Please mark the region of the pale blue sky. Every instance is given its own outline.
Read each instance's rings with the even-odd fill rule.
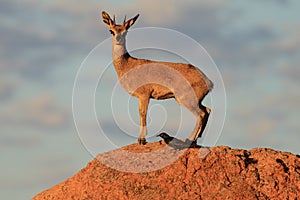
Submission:
[[[158,26],[177,30],[195,39],[207,50],[219,68],[224,80],[227,97],[227,113],[224,128],[216,145],[226,145],[238,148],[268,147],[283,151],[288,151],[299,154],[300,128],[299,120],[300,96],[299,88],[300,82],[299,54],[300,50],[300,13],[300,2],[295,0],[240,1],[236,0],[228,1],[219,0],[207,1],[137,1],[133,0],[121,1],[85,1],[80,3],[72,1],[2,1],[0,10],[1,56],[0,69],[0,121],[1,125],[0,140],[1,169],[0,176],[0,194],[2,199],[27,199],[39,192],[71,176],[84,166],[93,158],[82,144],[76,132],[72,116],[72,90],[74,79],[82,61],[95,46],[110,36],[107,29],[100,19],[100,12],[104,10],[115,15],[120,23],[126,13],[129,18],[139,12],[140,16],[134,27]],[[119,134],[115,124],[108,119],[106,129]],[[137,141],[131,138],[126,138],[117,145],[126,145]],[[117,79],[112,68],[111,72],[112,80]],[[112,59],[109,57],[103,57],[99,55],[99,59]],[[97,93],[97,98],[101,98],[101,93]],[[132,99],[132,104],[137,103]]]

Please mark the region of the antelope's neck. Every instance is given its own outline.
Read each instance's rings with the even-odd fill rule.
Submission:
[[[130,57],[129,53],[127,52],[126,45],[119,45],[113,44],[113,62],[116,70],[119,76],[121,76],[125,69],[128,62],[128,58]]]

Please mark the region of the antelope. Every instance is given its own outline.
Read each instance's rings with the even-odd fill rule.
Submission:
[[[126,45],[126,37],[128,30],[135,22],[139,16],[139,14],[128,20],[124,19],[123,24],[116,24],[115,15],[113,21],[107,12],[103,11],[102,14],[102,19],[109,29],[112,39],[112,53],[113,63],[122,87],[133,96],[138,98],[138,107],[140,118],[140,129],[138,135],[138,144],[146,144],[146,137],[147,133],[146,120],[148,107],[150,99],[162,100],[165,99],[173,98],[181,105],[188,109],[196,118],[196,123],[192,132],[186,140],[188,142],[195,144],[197,144],[197,139],[201,137],[206,126],[211,109],[202,105],[202,101],[207,94],[213,89],[213,82],[207,78],[205,74],[196,67],[190,64],[154,61],[145,59],[134,58],[127,52]],[[189,86],[192,90],[192,93],[185,89]],[[184,81],[188,82],[185,86]],[[133,71],[135,73],[129,73]]]

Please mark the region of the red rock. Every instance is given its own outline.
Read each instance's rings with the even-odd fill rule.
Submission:
[[[211,148],[192,148],[180,150],[175,150],[164,143],[155,142],[157,143],[149,143],[144,146],[134,144],[99,155],[83,169],[72,177],[61,183],[35,196],[33,200],[50,199],[127,199],[133,200],[138,199],[300,199],[300,157],[289,153],[276,151],[271,149],[262,148],[258,148],[250,150],[233,149],[223,146]]]

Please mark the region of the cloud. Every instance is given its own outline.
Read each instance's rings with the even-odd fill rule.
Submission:
[[[18,101],[6,107],[1,117],[2,126],[8,126],[6,125],[14,126],[18,125],[19,127],[24,126],[30,126],[34,128],[42,128],[53,129],[60,128],[64,127],[68,125],[70,121],[70,113],[64,108],[52,97],[48,95],[41,95],[29,100]]]
[[[272,27],[258,24],[246,30],[238,30],[234,27],[244,15],[243,8],[236,8],[222,0],[217,0],[205,2],[193,1],[157,1],[130,1],[126,4],[119,5],[114,2],[106,2],[100,3],[93,1],[87,1],[83,3],[74,3],[70,1],[56,1],[38,2],[34,0],[23,2],[5,2],[2,7],[9,11],[4,11],[4,17],[1,21],[1,42],[6,48],[2,51],[3,55],[0,70],[13,73],[20,73],[22,77],[28,78],[32,81],[37,80],[42,81],[48,78],[49,74],[65,62],[78,57],[83,59],[92,48],[109,36],[107,29],[103,24],[100,18],[100,11],[105,10],[111,14],[116,14],[118,21],[122,21],[125,14],[128,18],[138,13],[142,14],[134,27],[151,26],[160,26],[175,29],[192,37],[201,43],[218,62],[233,67],[243,64],[251,65],[255,62],[264,62],[274,55],[270,45],[278,40]],[[297,46],[292,42],[283,42],[277,47],[293,49]],[[223,33],[232,28],[232,31],[228,34]],[[245,54],[248,59],[244,59]]]
[[[295,28],[291,28],[290,30],[292,30],[286,35],[288,36],[283,37],[276,41],[273,41],[275,42],[268,47],[271,49],[277,50],[278,54],[281,54],[286,56],[288,54],[296,54],[297,52],[297,58],[300,51],[300,39],[299,37],[300,31],[299,27]]]
[[[280,27],[274,25],[272,21],[268,24],[263,21],[258,21],[241,28],[239,24],[244,20],[249,20],[245,13],[246,8],[235,6],[224,1],[211,1],[207,2],[191,1],[161,1],[155,0],[150,2],[139,1],[120,8],[113,5],[107,4],[108,9],[106,9],[111,15],[117,13],[117,20],[122,20],[124,15],[131,16],[139,12],[141,15],[135,27],[150,26],[161,26],[177,30],[190,36],[203,45],[217,62],[221,63],[220,68],[224,65],[231,68],[235,68],[244,65],[254,67],[267,63],[272,58],[277,55],[279,51],[283,50],[284,46],[280,46],[276,50],[272,46],[284,37],[277,32],[282,31]],[[287,16],[286,11],[281,14]],[[297,46],[291,42],[291,43],[295,47]],[[290,55],[284,55],[287,57]]]
[[[10,100],[14,97],[17,86],[18,85],[16,81],[6,79],[2,79],[1,81],[0,79],[0,102],[6,102]]]
[[[97,20],[99,11],[95,7],[88,3],[76,7],[73,2],[57,3],[53,2],[49,3],[32,1],[25,2],[3,2],[3,5],[8,11],[3,12],[2,20],[0,22],[1,29],[0,31],[1,35],[0,42],[5,48],[1,49],[1,61],[0,69],[2,73],[13,74],[20,74],[22,78],[26,78],[32,81],[37,80],[42,81],[49,76],[48,73],[54,70],[68,60],[79,54],[87,54],[87,50],[91,50],[101,39],[101,35],[99,29]],[[85,55],[81,55],[83,60]],[[93,9],[94,13],[89,12]]]
[[[206,15],[205,19],[197,17],[200,15],[204,16],[206,14],[211,11],[213,12],[217,11],[226,5],[225,1],[219,0],[209,1],[203,2],[187,0],[188,1],[178,1],[168,0],[164,1],[154,0],[152,1],[135,1],[124,6],[117,6],[110,2],[105,2],[105,10],[111,15],[116,14],[117,21],[122,22],[124,15],[127,15],[127,18],[132,17],[137,13],[141,15],[137,26],[156,26],[171,27],[176,25],[180,26],[183,25],[194,24],[200,20],[207,23],[212,19],[208,16],[214,18],[213,15]],[[181,23],[183,18],[185,22],[185,19],[188,18],[188,24]]]
[[[41,139],[36,137],[37,136],[25,135],[27,136],[21,135],[20,135],[17,137],[15,137],[11,135],[1,135],[0,138],[1,138],[0,143],[1,148],[5,147],[8,148],[15,148],[13,149],[19,148],[26,149],[31,148],[35,148],[40,146],[41,144]]]
[[[267,0],[266,2],[273,4],[286,5],[290,4],[290,0]],[[256,0],[260,3],[262,2],[260,0]]]
[[[43,83],[49,78],[49,74],[59,67],[65,62],[77,56],[83,59],[94,46],[109,36],[105,27],[100,20],[100,12],[103,8],[99,4],[92,1],[87,1],[84,3],[74,3],[70,1],[57,1],[39,2],[32,0],[24,2],[3,2],[1,7],[3,17],[0,22],[1,30],[1,43],[5,48],[1,49],[1,62],[0,67],[1,73],[12,74],[21,74],[20,78],[25,78],[31,81],[38,81]],[[148,19],[147,14],[150,16],[151,11],[145,13],[145,19]],[[174,17],[174,13],[169,17]]]

